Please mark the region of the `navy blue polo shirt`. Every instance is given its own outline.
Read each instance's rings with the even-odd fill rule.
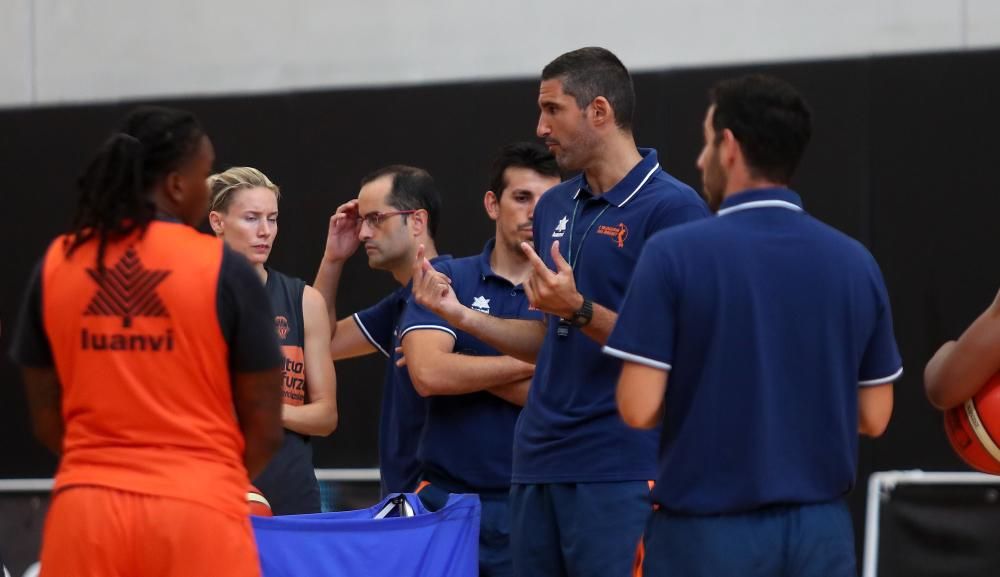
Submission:
[[[522,408],[484,391],[461,395],[432,396],[428,398],[428,416],[418,454],[425,475],[457,481],[461,487],[450,487],[452,491],[509,489],[510,483],[514,427]],[[458,300],[467,306],[482,313],[502,318],[541,320],[541,312],[531,310],[521,285],[516,286],[492,270],[490,262],[496,239],[490,239],[481,255],[437,263],[435,268],[449,277]],[[495,356],[501,353],[470,335],[457,329],[440,317],[418,304],[411,298],[401,326],[402,335],[421,330],[441,330],[455,338],[453,352],[466,355]]]
[[[901,361],[893,334],[890,304],[881,273],[873,257],[861,244],[804,212],[798,195],[786,188],[748,190],[725,199],[717,217],[662,232],[647,243],[605,352],[616,357],[669,371],[654,500],[668,510],[693,514],[736,513],[775,504],[817,503],[840,497],[851,489],[855,480],[858,440],[858,387],[892,382],[902,374]]]
[[[527,403],[516,426],[513,461],[513,483],[603,482],[652,479],[655,473],[656,432],[632,430],[621,421],[615,403],[615,389],[622,362],[601,353],[601,345],[573,327],[561,335],[558,318],[548,315],[546,337],[537,358],[536,369]],[[553,241],[559,240],[562,256],[573,265],[578,292],[594,302],[617,312],[626,291],[641,250],[647,239],[662,229],[706,217],[710,214],[699,194],[661,169],[654,149],[638,149],[643,159],[617,184],[601,196],[593,197],[583,174],[557,185],[540,198],[534,212],[534,240],[537,254],[555,271],[550,254]]]
[[[368,341],[389,360],[384,379],[379,430],[379,462],[383,494],[413,491],[419,482],[419,466],[417,460],[417,449],[426,414],[426,401],[416,393],[406,368],[398,368],[395,363],[401,355],[395,350],[400,344],[399,327],[411,292],[412,282],[394,291],[374,305],[353,315],[354,320]],[[436,263],[452,258],[447,255],[440,255],[430,262]]]

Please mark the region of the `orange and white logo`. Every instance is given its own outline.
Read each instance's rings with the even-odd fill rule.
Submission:
[[[288,334],[290,329],[288,321],[284,316],[275,316],[275,324],[276,330],[278,335],[281,340],[285,340]]]
[[[611,237],[616,241],[618,248],[624,248],[624,243],[628,236],[628,229],[626,225],[620,222],[617,226],[602,225],[598,227],[597,232],[599,234]]]

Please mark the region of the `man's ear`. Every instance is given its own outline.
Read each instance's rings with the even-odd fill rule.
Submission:
[[[598,96],[590,103],[587,110],[593,124],[596,127],[611,125],[616,125],[615,120],[613,107],[606,97],[602,96]]]
[[[727,128],[722,131],[719,145],[720,159],[721,163],[726,166],[732,166],[738,159],[742,158],[742,151],[739,143],[732,131]]]
[[[413,214],[408,215],[410,219],[412,232],[414,236],[419,236],[427,231],[429,214],[426,209],[418,209]]]
[[[493,191],[487,191],[484,196],[483,202],[487,213],[492,220],[496,221],[499,216],[499,199]]]

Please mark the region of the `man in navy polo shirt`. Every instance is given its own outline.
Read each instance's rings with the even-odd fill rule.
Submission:
[[[483,577],[511,576],[509,497],[514,426],[526,399],[534,365],[500,353],[412,301],[404,316],[401,334],[406,363],[417,392],[428,397],[428,415],[418,454],[423,479],[419,495],[433,511],[445,505],[449,493],[478,493],[482,504],[478,573]],[[504,318],[541,320],[541,312],[531,310],[521,284],[531,274],[531,265],[519,244],[532,241],[533,213],[535,204],[545,191],[560,183],[558,164],[546,148],[536,143],[517,143],[504,147],[494,163],[490,188],[483,199],[489,217],[496,222],[495,234],[480,255],[439,263],[436,268],[449,277],[457,299],[479,313]],[[416,266],[413,279],[415,287],[431,277]]]
[[[646,526],[643,575],[849,577],[856,576],[851,519],[843,498],[854,486],[859,433],[876,437],[884,431],[892,411],[892,383],[902,372],[886,289],[876,261],[861,244],[805,213],[799,195],[786,188],[810,137],[810,109],[790,85],[769,77],[748,76],[716,85],[704,124],[705,146],[698,160],[707,197],[718,216],[662,232],[646,243],[605,353],[625,360],[617,391],[620,414],[632,426],[651,429],[662,422],[658,474],[652,496],[659,507]]]
[[[426,412],[426,402],[414,390],[406,370],[395,365],[400,355],[395,351],[399,344],[398,329],[410,292],[412,265],[418,246],[424,246],[426,257],[437,260],[450,257],[437,257],[434,241],[440,210],[440,196],[432,177],[424,170],[410,166],[394,165],[377,170],[363,179],[358,197],[340,206],[331,218],[324,255],[314,285],[326,299],[332,328],[331,353],[334,361],[379,352],[390,360],[385,375],[379,433],[379,460],[383,493],[414,491],[419,479],[416,451]],[[344,264],[363,242],[371,268],[390,271],[401,287],[374,305],[347,318],[338,320],[335,306],[338,287]]]
[[[522,244],[534,267],[524,287],[532,305],[546,314],[543,321],[503,319],[476,313],[455,300],[443,276],[414,293],[417,300],[459,328],[510,355],[537,363],[529,395],[515,430],[511,498],[511,544],[515,574],[521,577],[628,575],[650,506],[648,482],[655,476],[656,433],[632,430],[622,423],[614,402],[614,387],[622,363],[599,352],[609,335],[643,243],[657,231],[708,216],[707,208],[697,193],[662,170],[654,149],[637,149],[631,130],[635,96],[630,75],[618,58],[605,49],[591,47],[563,54],[543,69],[539,98],[540,115],[537,130],[564,171],[581,173],[546,193],[534,210],[534,243],[539,253]]]

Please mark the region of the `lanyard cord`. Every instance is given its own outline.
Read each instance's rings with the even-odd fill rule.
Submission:
[[[590,223],[584,232],[578,245],[576,260],[573,259],[573,238],[575,221],[580,200],[576,199],[570,223],[569,240],[567,254],[567,260],[573,270],[574,280],[576,277],[576,264],[582,255],[584,242],[590,231],[596,223],[611,206],[610,203],[605,206]]]

